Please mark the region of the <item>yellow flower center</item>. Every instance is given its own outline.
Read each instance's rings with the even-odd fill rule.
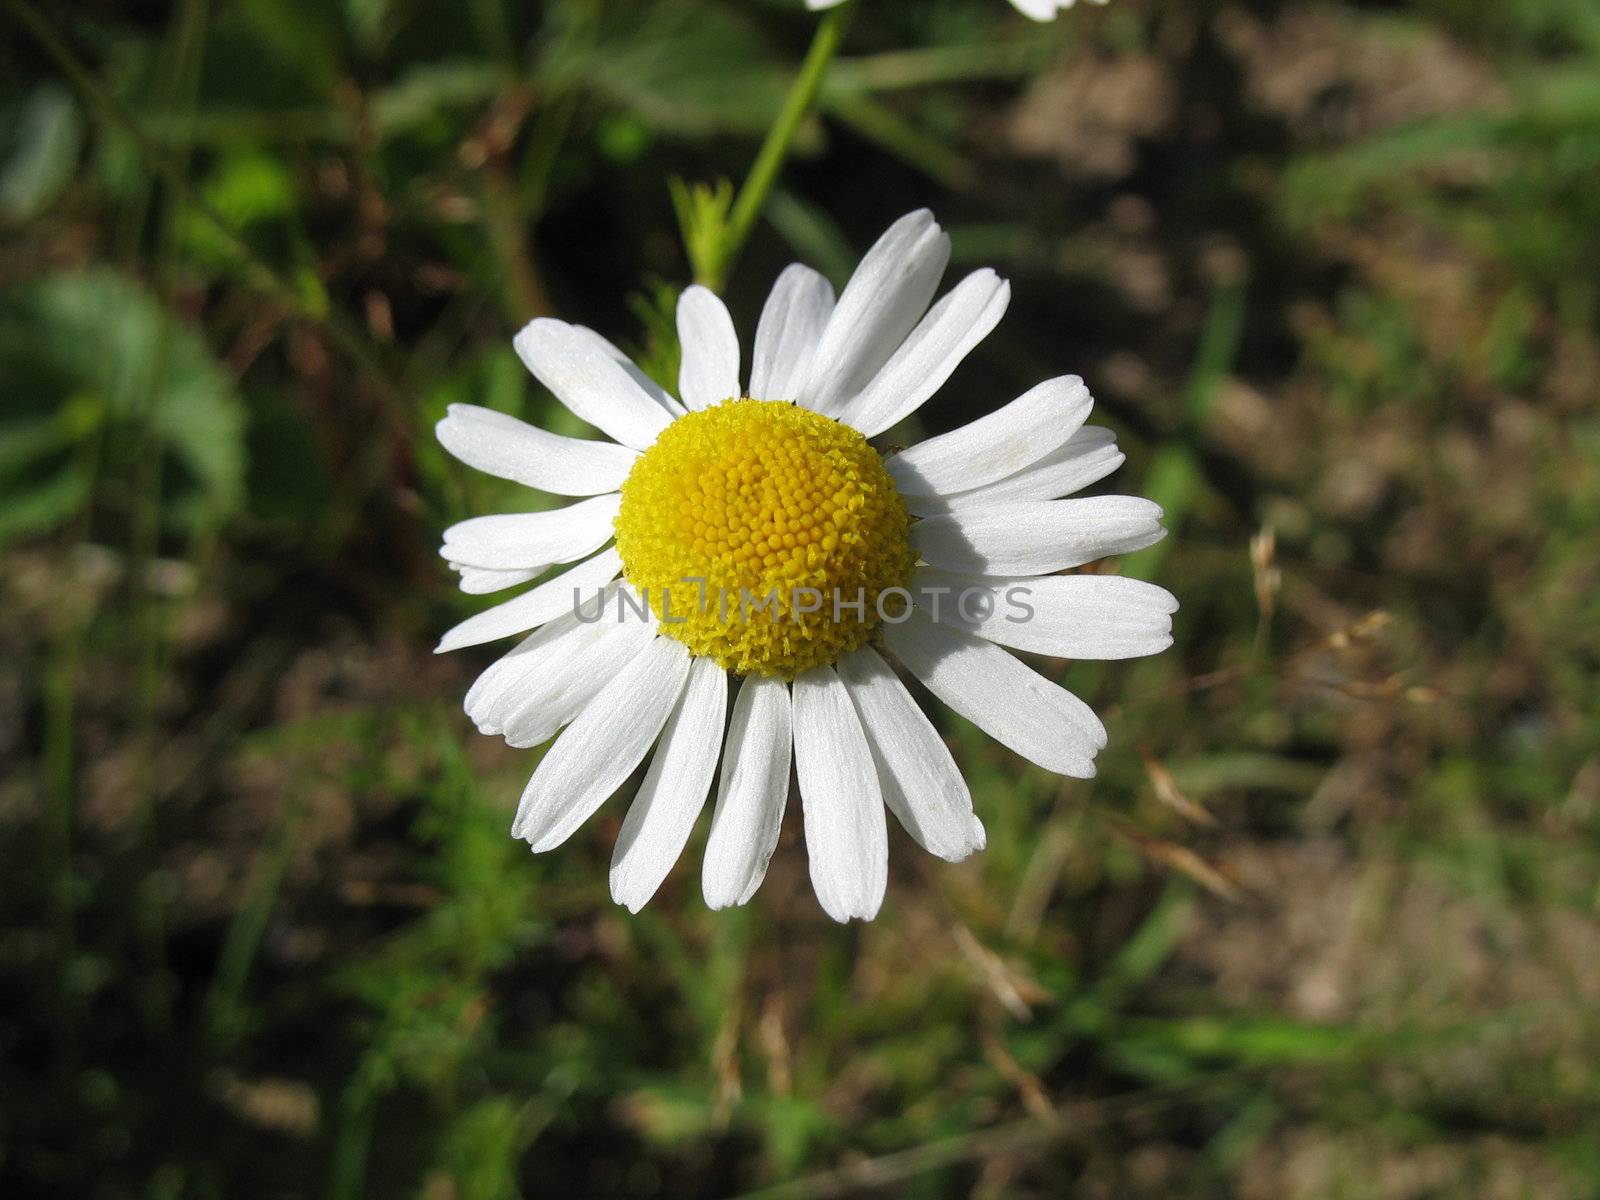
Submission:
[[[879,623],[878,597],[887,588],[905,587],[915,563],[907,512],[880,457],[859,431],[787,401],[733,399],[675,420],[635,463],[621,489],[621,507],[614,526],[626,580],[645,594],[662,632],[734,672],[789,678],[848,653],[867,641]],[[897,618],[906,600],[886,596],[882,610]]]

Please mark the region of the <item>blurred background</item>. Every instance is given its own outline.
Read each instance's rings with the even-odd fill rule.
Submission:
[[[565,421],[512,355],[510,334],[541,312],[593,325],[672,378],[671,303],[689,277],[668,183],[740,179],[816,27],[797,0],[426,4],[411,0],[186,0],[3,4],[0,69],[0,1186],[7,1197],[946,1197],[1595,1197],[1600,1187],[1600,7],[1591,0],[1116,0],[1037,27],[997,0],[861,3],[820,103],[727,291],[746,338],[775,270],[798,257],[839,281],[890,219],[926,204],[953,230],[956,270],[991,263],[1015,281],[1010,315],[922,414],[928,432],[954,427],[1054,373],[1083,373],[1130,459],[1102,488],[1156,497],[1173,536],[1116,566],[1179,595],[1175,649],[1151,661],[1041,665],[1104,713],[1112,739],[1093,782],[1047,777],[940,710],[989,832],[988,850],[958,868],[931,860],[893,829],[889,899],[875,924],[835,927],[811,897],[795,805],[767,882],[748,911],[708,914],[698,891],[704,825],[652,906],[630,919],[606,893],[620,799],[558,852],[533,858],[507,824],[536,757],[474,733],[459,700],[495,647],[434,658],[438,633],[488,599],[460,596],[434,548],[446,523],[546,502],[446,459],[430,431],[450,401]]]

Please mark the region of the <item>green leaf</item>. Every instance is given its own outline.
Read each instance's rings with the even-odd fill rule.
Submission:
[[[0,544],[41,533],[60,525],[81,509],[88,499],[90,480],[86,472],[73,463],[45,482],[16,497],[8,496],[0,507]]]
[[[78,274],[53,276],[25,285],[0,301],[0,390],[22,419],[11,430],[7,485],[14,504],[20,478],[26,471],[36,487],[40,468],[66,469],[57,459],[61,441],[24,433],[28,421],[51,420],[80,435],[63,438],[73,443],[95,427],[100,413],[115,430],[151,423],[157,442],[180,462],[190,479],[174,481],[180,510],[191,511],[196,504],[216,515],[232,511],[243,493],[245,412],[232,379],[216,361],[200,335],[164,309],[139,283],[107,269]],[[58,506],[49,510],[58,519],[67,514]]]
[[[504,85],[502,74],[491,65],[468,60],[448,60],[416,66],[407,71],[392,86],[374,94],[372,109],[376,125],[385,135],[390,136],[423,126],[444,110],[456,108],[469,109],[481,106],[493,98]]]
[[[82,118],[70,92],[61,84],[49,81],[35,87],[22,107],[11,152],[0,170],[0,214],[19,222],[39,215],[65,189],[77,165],[82,145]]]

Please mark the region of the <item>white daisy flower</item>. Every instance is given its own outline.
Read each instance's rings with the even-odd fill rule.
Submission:
[[[569,410],[613,440],[565,438],[480,406],[452,405],[436,431],[443,446],[468,465],[549,493],[586,498],[551,512],[477,517],[447,529],[442,550],[468,592],[491,592],[534,580],[555,564],[577,564],[448,631],[439,652],[533,631],[471,686],[464,707],[481,731],[530,748],[565,730],[537,767],[520,800],[512,831],[541,852],[562,844],[650,756],[649,768],[621,827],[610,872],[613,898],[635,912],[652,896],[680,854],[721,766],[702,875],[711,908],[747,902],[761,883],[778,838],[795,766],[811,877],[822,907],[837,921],[875,916],[887,886],[886,806],[927,851],[954,862],[983,847],[986,835],[954,758],[890,664],[895,660],[947,705],[1008,747],[1053,773],[1089,778],[1107,733],[1088,705],[1002,648],[1078,660],[1150,655],[1168,646],[1175,599],[1160,587],[1126,578],[1058,573],[1160,540],[1160,507],[1135,496],[1065,497],[1111,473],[1124,459],[1109,431],[1083,425],[1093,402],[1079,377],[1053,378],[985,417],[898,453],[882,453],[868,442],[920,409],[1006,311],[1010,285],[989,269],[974,271],[929,308],[949,257],[949,239],[926,210],[899,219],[869,251],[838,298],[821,275],[797,263],[781,273],[758,321],[746,386],[734,323],[720,299],[701,286],[685,290],[676,312],[683,357],[676,398],[655,384],[598,333],[552,319],[533,320],[514,340],[523,363]]]
[[[1076,0],[1010,0],[1013,6],[1024,15],[1034,20],[1044,22],[1053,20],[1058,13],[1074,7]],[[820,10],[836,7],[845,0],[806,0],[807,7],[813,10]],[[1088,2],[1104,6],[1109,0],[1088,0]]]

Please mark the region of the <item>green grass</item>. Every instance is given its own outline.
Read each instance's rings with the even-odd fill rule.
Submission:
[[[1117,568],[1164,584],[1182,600],[1172,652],[1132,663],[1043,664],[1104,714],[1112,738],[1094,782],[1055,780],[941,713],[990,835],[984,854],[950,867],[892,834],[890,894],[875,924],[836,928],[812,900],[795,808],[767,882],[747,911],[707,913],[697,883],[705,830],[640,917],[612,906],[605,876],[622,799],[555,853],[534,858],[507,834],[512,803],[538,758],[474,733],[458,700],[491,649],[432,658],[438,632],[485,602],[456,593],[433,548],[450,521],[544,501],[461,468],[430,437],[447,403],[478,402],[560,427],[565,418],[516,363],[509,336],[539,311],[595,326],[670,380],[673,300],[692,275],[672,191],[743,178],[816,28],[797,0],[430,5],[186,0],[171,11],[8,4],[0,57],[0,897],[0,1192],[81,1197],[940,1196],[1593,1197],[1600,1185],[1600,417],[1600,22],[1581,0],[1400,4],[1161,5],[1121,0],[1036,28],[996,0],[859,3],[838,61],[725,290],[747,336],[774,271],[799,256],[838,278],[890,218],[927,204],[952,228],[959,264],[993,263],[1016,283],[1011,315],[923,415],[929,432],[954,427],[1053,373],[1082,372],[1130,459],[1108,486],[1161,500],[1174,536]]]

